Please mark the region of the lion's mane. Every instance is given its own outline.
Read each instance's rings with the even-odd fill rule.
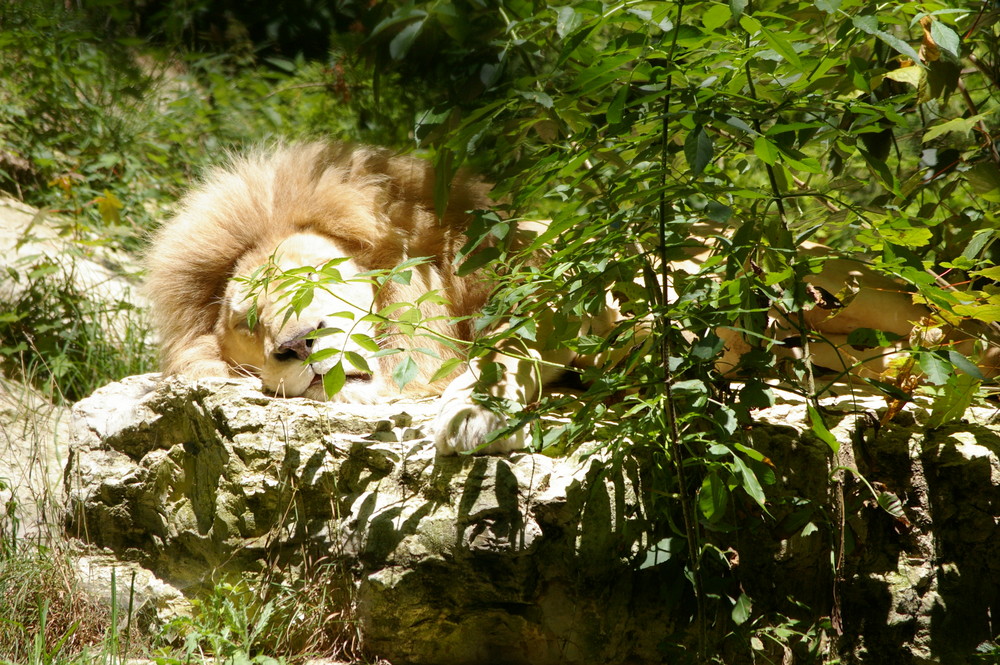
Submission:
[[[285,238],[304,231],[328,236],[349,253],[362,270],[390,268],[411,257],[434,257],[434,263],[419,269],[433,273],[408,285],[395,284],[380,293],[379,304],[414,301],[432,283],[451,303],[447,313],[461,318],[480,310],[489,294],[490,285],[477,277],[459,278],[451,263],[464,242],[469,210],[490,206],[487,184],[460,173],[453,181],[446,213],[439,219],[434,210],[435,175],[432,166],[424,160],[395,155],[384,149],[317,142],[263,150],[230,159],[228,164],[212,171],[180,201],[176,214],[155,233],[146,255],[147,292],[152,304],[153,321],[160,337],[162,370],[168,374],[181,373],[193,376],[224,375],[232,372],[222,355],[216,332],[223,295],[239,261],[255,254],[266,259]],[[468,322],[453,324],[448,333],[467,340],[471,334]]]

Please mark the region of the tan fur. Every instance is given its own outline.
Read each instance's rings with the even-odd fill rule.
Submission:
[[[468,210],[489,206],[488,185],[461,174],[453,180],[448,208],[441,220],[434,212],[434,171],[427,162],[368,147],[351,147],[335,143],[307,143],[239,157],[211,173],[181,201],[178,211],[155,235],[146,256],[147,290],[161,343],[163,371],[168,374],[182,373],[193,377],[235,374],[232,360],[223,353],[218,326],[227,285],[236,274],[245,274],[265,261],[291,235],[311,232],[330,239],[363,270],[392,268],[410,257],[434,256],[434,264],[417,268],[411,286],[396,284],[382,292],[379,304],[414,300],[430,287],[437,287],[452,304],[445,313],[460,318],[481,310],[491,286],[480,279],[456,277],[451,263],[465,241],[462,231],[468,223]],[[469,322],[447,325],[446,333],[466,340],[472,335]],[[406,338],[393,339],[393,345],[405,346]],[[420,338],[416,344],[428,347],[428,338]],[[455,355],[448,349],[440,348],[442,356]]]

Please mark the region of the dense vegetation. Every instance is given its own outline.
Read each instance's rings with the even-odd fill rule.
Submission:
[[[300,2],[300,10],[270,14],[204,0],[168,3],[159,13],[142,3],[10,3],[0,6],[0,188],[73,221],[72,236],[134,250],[187,182],[221,151],[278,137],[333,136],[419,150],[437,162],[442,185],[462,165],[491,176],[504,209],[480,217],[471,238],[505,237],[507,224],[520,216],[553,220],[538,246],[554,247],[545,266],[516,269],[517,253],[502,246],[475,256],[505,284],[482,321],[512,320],[506,335],[534,336],[532,320],[541,308],[556,308],[554,342],[587,352],[630,347],[638,326],[652,320],[651,342],[630,352],[617,366],[584,376],[583,395],[554,395],[511,417],[532,427],[537,448],[562,447],[615,423],[617,452],[645,458],[655,478],[660,521],[650,527],[663,539],[681,539],[693,599],[692,632],[677,642],[704,660],[713,635],[736,641],[750,657],[772,639],[820,660],[833,626],[831,608],[800,608],[778,617],[758,615],[716,539],[738,528],[737,514],[766,522],[793,509],[766,503],[765,490],[775,473],[741,433],[753,409],[773,403],[772,376],[813,403],[815,435],[831,442],[831,468],[840,466],[817,404],[830,382],[806,362],[776,359],[765,331],[767,311],[781,311],[790,322],[813,303],[800,280],[823,260],[798,251],[804,241],[819,239],[904,282],[941,316],[915,337],[915,352],[869,384],[896,406],[920,391],[935,397],[939,422],[952,418],[981,393],[981,379],[968,359],[932,341],[941,321],[1000,321],[995,262],[1000,170],[996,121],[1000,83],[998,12],[990,3],[733,0],[722,2],[428,2]],[[5,278],[30,285],[20,300],[0,311],[0,338],[7,372],[19,370],[73,400],[112,377],[152,366],[138,340],[132,365],[113,364],[121,350],[87,343],[90,313],[76,294],[47,293],[44,265],[9,269]],[[741,331],[755,348],[740,368],[746,380],[735,387],[715,371],[720,327]],[[569,322],[602,306],[609,291],[623,298],[629,318],[608,338],[578,335]],[[841,544],[840,528],[814,506],[796,506],[800,529],[822,528]],[[670,271],[669,263],[708,247],[712,252],[696,275]],[[542,428],[544,413],[569,408],[577,415],[561,428]],[[871,330],[862,341],[877,350],[889,340]],[[893,497],[882,491],[877,502],[892,512]]]

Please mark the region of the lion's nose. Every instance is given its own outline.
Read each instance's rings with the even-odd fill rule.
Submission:
[[[314,340],[311,338],[300,337],[283,343],[281,343],[273,353],[274,358],[279,361],[289,361],[296,360],[305,361],[310,355]]]

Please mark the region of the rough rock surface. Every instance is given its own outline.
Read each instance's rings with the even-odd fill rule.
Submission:
[[[664,638],[688,629],[693,607],[674,538],[650,511],[639,462],[617,462],[599,451],[578,452],[562,460],[524,452],[506,457],[437,458],[428,437],[434,402],[401,402],[371,408],[265,398],[252,381],[222,380],[192,383],[149,375],[108,386],[74,407],[74,449],[66,472],[69,528],[83,538],[140,564],[189,593],[222,572],[298,566],[306,556],[328,557],[343,564],[366,647],[392,663],[662,663]],[[777,482],[767,488],[769,516],[752,515],[753,501],[745,505],[743,530],[708,534],[719,550],[727,553],[735,596],[744,589],[764,617],[803,615],[788,597],[807,604],[812,615],[839,616],[844,631],[827,630],[826,648],[856,663],[963,663],[978,643],[994,637],[989,619],[1000,601],[999,440],[989,412],[969,413],[980,422],[955,424],[928,433],[914,420],[923,414],[918,408],[875,437],[863,412],[882,407],[878,399],[831,398],[831,429],[842,445],[838,458],[811,432],[803,404],[780,404],[759,414],[760,423],[747,433],[748,442],[772,463]],[[876,490],[898,495],[904,515],[894,517],[877,506],[871,489],[836,466],[857,467]],[[763,635],[772,619],[764,618],[719,640]],[[776,662],[796,662],[796,651],[765,654]],[[838,523],[845,524],[843,555],[839,549]]]

